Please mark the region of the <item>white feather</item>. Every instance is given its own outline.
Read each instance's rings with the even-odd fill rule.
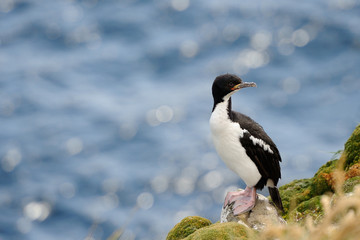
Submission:
[[[273,152],[268,144],[267,144],[261,139],[255,138],[254,136],[250,136],[250,141],[251,139],[254,145],[256,145],[257,144],[265,150],[263,151],[268,151],[269,153],[273,154]]]
[[[269,178],[267,181],[266,186],[274,188],[275,186],[275,185],[272,179]]]
[[[247,186],[252,187],[257,184],[261,177],[261,176],[254,162],[247,156],[246,151],[241,144],[239,140],[247,130],[246,129],[242,129],[240,125],[231,121],[228,116],[227,111],[228,102],[231,94],[224,97],[224,101],[217,104],[214,110],[211,115],[210,120],[210,126],[214,145],[219,155],[226,165],[230,169],[240,176],[246,184]]]

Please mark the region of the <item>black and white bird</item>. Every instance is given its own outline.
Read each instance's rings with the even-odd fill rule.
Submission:
[[[217,77],[214,81],[212,87],[212,91],[214,103],[210,120],[210,125],[213,142],[218,154],[228,167],[238,175],[246,183],[246,187],[244,191],[229,192],[226,197],[224,203],[224,207],[229,204],[234,204],[232,205],[234,216],[251,210],[255,206],[256,198],[256,190],[267,186],[272,200],[279,209],[283,210],[282,202],[276,185],[281,177],[280,167],[281,157],[277,147],[261,126],[249,117],[238,112],[232,111],[231,104],[231,95],[243,88],[250,87],[256,87],[256,84],[252,82],[243,82],[238,76],[231,74],[225,74]]]

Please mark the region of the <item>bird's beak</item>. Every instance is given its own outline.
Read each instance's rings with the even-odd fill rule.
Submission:
[[[234,86],[231,90],[239,90],[243,88],[250,87],[257,87],[256,83],[252,82],[245,82],[238,84]]]

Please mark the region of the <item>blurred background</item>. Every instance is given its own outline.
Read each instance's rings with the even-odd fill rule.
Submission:
[[[360,119],[360,3],[355,0],[275,1],[151,0],[60,0],[56,1],[36,0],[0,0],[0,239],[107,239],[117,228],[125,229],[120,239],[165,239],[167,232],[186,215],[199,215],[218,222],[224,196],[227,190],[245,186],[243,182],[222,163],[212,146],[208,122],[212,107],[211,85],[216,76],[228,72],[238,74],[243,80],[256,82],[259,87],[242,91],[233,96],[233,108],[250,116],[262,125],[277,145],[283,157],[281,186],[294,179],[312,177],[318,168],[340,150]]]

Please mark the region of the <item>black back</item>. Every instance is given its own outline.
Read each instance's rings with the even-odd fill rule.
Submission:
[[[235,111],[231,111],[229,114],[231,120],[239,123],[241,128],[248,131],[239,139],[242,145],[246,149],[246,154],[250,157],[257,167],[262,177],[259,181],[255,186],[258,189],[262,189],[266,184],[268,179],[273,180],[275,187],[281,177],[280,167],[281,157],[279,152],[276,146],[270,137],[269,137],[261,126],[249,117],[245,115]],[[263,149],[263,147],[256,144],[255,146],[253,142],[250,138],[250,136],[260,139],[270,146],[273,153],[271,153]]]

